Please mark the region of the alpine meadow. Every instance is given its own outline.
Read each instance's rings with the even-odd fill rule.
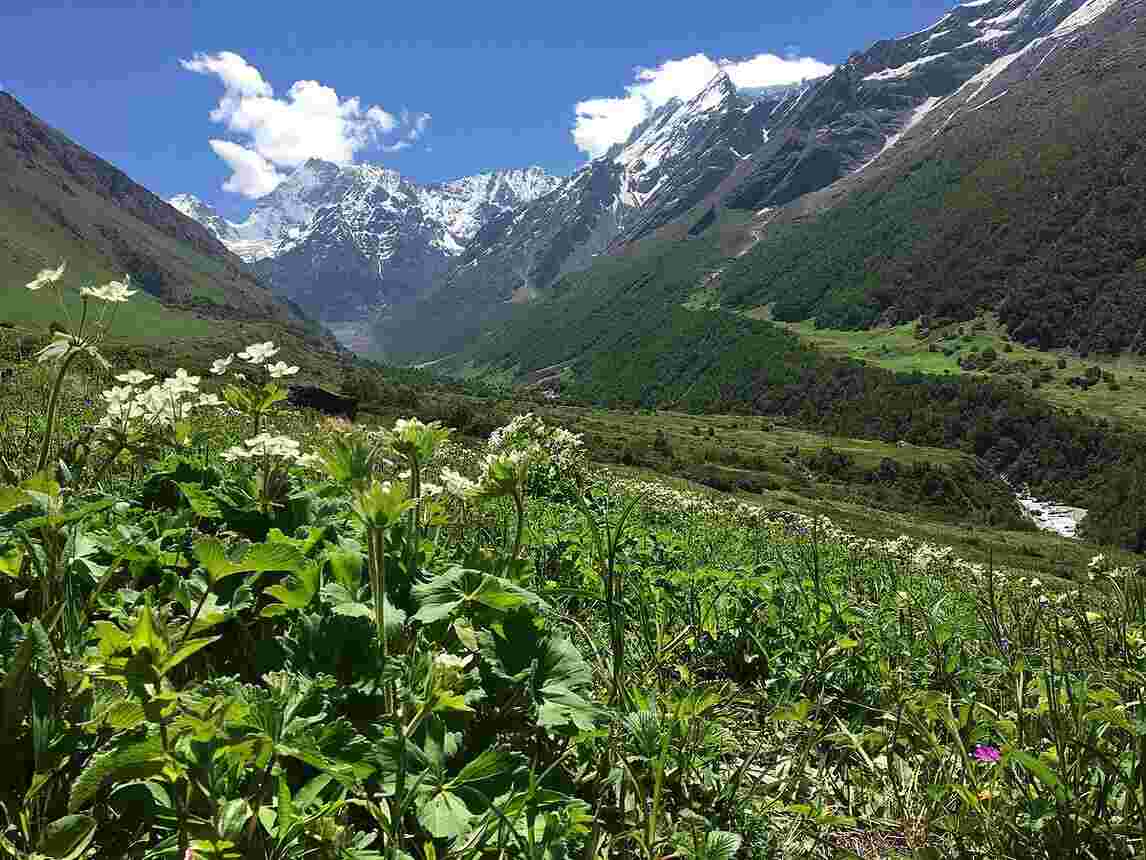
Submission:
[[[369,8],[351,5],[30,3],[18,0],[0,22],[0,307],[0,857],[15,860],[871,860],[1131,860],[1146,854],[1146,8],[1142,0],[978,0],[974,2],[713,4],[686,19],[645,1],[577,10]],[[58,59],[32,47],[56,39]]]

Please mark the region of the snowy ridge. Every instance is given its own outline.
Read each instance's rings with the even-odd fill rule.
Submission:
[[[338,165],[311,159],[270,194],[260,200],[244,222],[226,222],[214,210],[191,195],[178,195],[167,202],[209,228],[233,251],[250,263],[286,254],[314,237],[316,231],[333,229],[332,217],[361,251],[376,257],[387,245],[385,237],[371,231],[370,222],[379,212],[397,216],[414,211],[430,227],[434,246],[452,255],[461,254],[466,244],[493,216],[530,202],[556,189],[563,181],[536,167],[491,172],[436,185],[418,186],[391,169],[373,165]],[[320,220],[318,213],[333,208]]]

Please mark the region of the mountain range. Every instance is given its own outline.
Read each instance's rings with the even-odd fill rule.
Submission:
[[[393,170],[374,165],[342,165],[311,158],[268,195],[260,199],[248,217],[238,224],[227,221],[196,197],[185,194],[172,198],[168,203],[205,226],[285,296],[328,325],[347,342],[355,346],[372,318],[390,305],[420,297],[443,275],[484,225],[500,215],[544,196],[560,186],[560,180],[537,168],[497,171],[432,185],[418,185]]]
[[[586,165],[557,192],[487,226],[433,291],[414,305],[399,308],[376,329],[374,349],[393,360],[430,360],[477,351],[502,324],[522,314],[516,305],[560,292],[562,277],[589,268],[601,255],[632,256],[656,241],[679,242],[694,238],[720,216],[741,212],[751,219],[735,249],[742,254],[772,228],[800,215],[813,199],[823,209],[877,178],[896,150],[915,150],[925,141],[939,146],[959,125],[979,115],[1003,113],[1008,88],[1030,77],[1048,79],[1057,61],[1090,45],[1107,28],[1135,28],[1137,3],[1117,0],[982,0],[957,6],[926,30],[872,45],[824,78],[764,92],[739,92],[723,72],[691,101],[669,103],[614,150]],[[849,322],[871,322],[866,311]],[[1025,139],[1023,129],[1016,129],[1012,143]]]
[[[666,307],[846,327],[929,318],[966,318],[993,309],[1022,341],[1086,352],[1146,348],[1139,317],[1146,252],[1138,226],[1142,216],[1142,0],[979,0],[954,7],[924,31],[875,43],[821,79],[762,89],[739,89],[722,71],[692,98],[669,101],[608,152],[564,179],[535,168],[502,170],[425,186],[380,165],[307,161],[236,223],[189,194],[163,202],[42,123],[6,95],[0,103],[5,206],[28,224],[3,236],[21,270],[48,260],[62,241],[83,245],[104,270],[128,270],[165,306],[223,318],[319,319],[354,350],[391,361],[510,370],[520,378],[556,367],[583,376],[602,349],[643,348],[635,334],[611,341],[593,332],[618,329],[619,308],[641,307],[640,327]],[[544,334],[570,325],[582,327],[572,339]]]

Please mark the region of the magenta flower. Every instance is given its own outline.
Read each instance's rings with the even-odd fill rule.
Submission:
[[[990,763],[998,762],[1000,758],[1000,752],[998,748],[991,746],[978,745],[973,751],[973,755],[978,761]]]

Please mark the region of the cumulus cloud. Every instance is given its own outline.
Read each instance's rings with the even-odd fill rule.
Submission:
[[[283,170],[293,168],[313,157],[338,163],[351,163],[360,150],[377,143],[385,150],[395,151],[395,143],[387,140],[397,136],[397,143],[411,145],[425,133],[430,120],[429,114],[411,114],[404,110],[399,118],[376,104],[365,108],[357,97],[341,98],[335,90],[314,80],[299,80],[279,98],[259,70],[233,51],[210,55],[197,53],[191,60],[180,60],[183,69],[219,78],[225,90],[210,118],[237,137],[239,141],[211,140],[212,149],[234,170],[223,189],[256,198],[272,191],[285,177]]]
[[[633,129],[660,107],[674,98],[686,100],[696,95],[723,69],[739,89],[795,83],[829,74],[834,68],[811,57],[800,57],[789,51],[786,58],[767,53],[741,60],[714,60],[703,54],[668,61],[655,68],[637,68],[633,82],[625,86],[626,95],[622,97],[596,98],[580,102],[575,107],[576,118],[572,132],[575,144],[592,158],[602,155],[613,145],[626,139]]]
[[[232,175],[223,185],[224,190],[252,198],[257,198],[272,192],[285,177],[265,158],[257,152],[230,141],[212,139],[208,143],[215,152],[233,171]]]

